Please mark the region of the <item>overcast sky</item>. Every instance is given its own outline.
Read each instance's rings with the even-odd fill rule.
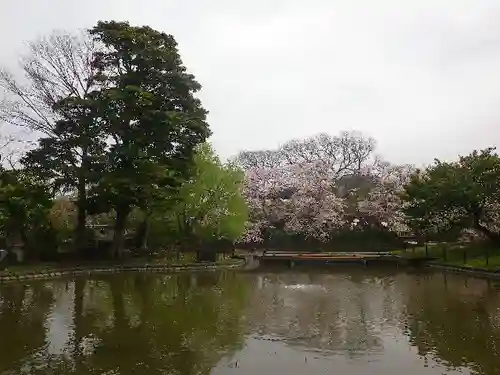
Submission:
[[[377,139],[379,153],[392,162],[428,163],[435,157],[454,158],[457,154],[500,144],[500,1],[494,0],[230,0],[0,0],[0,64],[11,66],[15,64],[24,42],[57,29],[91,28],[98,20],[127,20],[136,25],[146,25],[175,35],[185,64],[204,87],[200,95],[206,108],[210,111],[209,120],[213,133],[212,142],[222,156],[230,156],[244,149],[273,148],[287,140],[324,132],[335,134],[342,130],[358,130]]]

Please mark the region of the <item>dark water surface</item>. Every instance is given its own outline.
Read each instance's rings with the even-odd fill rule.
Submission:
[[[434,374],[500,374],[500,287],[495,282],[439,273],[406,273],[394,270],[362,269],[350,268],[337,271],[304,271],[245,273],[230,272],[170,275],[131,274],[82,279],[0,285],[0,374],[104,374],[108,375],[129,374],[216,374],[266,375],[321,374],[419,375]]]

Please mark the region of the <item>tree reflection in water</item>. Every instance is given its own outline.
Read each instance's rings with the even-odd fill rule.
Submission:
[[[305,371],[311,374],[322,373],[333,366],[340,372],[352,375],[362,372],[381,373],[430,374],[450,373],[455,369],[489,375],[499,374],[498,350],[500,343],[500,298],[493,282],[462,277],[427,273],[406,273],[394,270],[351,269],[337,272],[211,273],[169,275],[127,274],[95,278],[5,285],[0,288],[0,374],[108,374],[250,374],[275,369],[275,375]]]
[[[409,319],[408,331],[412,344],[417,346],[420,354],[438,359],[454,367],[470,367],[478,374],[500,374],[500,300],[496,284],[492,281],[462,277],[458,275],[447,275],[435,274],[423,279],[418,283],[410,283],[407,297],[406,306]]]
[[[62,353],[55,355],[49,345],[55,330],[63,335],[64,327],[49,327],[48,323],[57,303],[57,292],[53,286],[61,287],[61,282],[35,283],[27,287],[16,285],[1,287],[0,328],[2,335],[0,357],[0,374],[63,374],[67,373],[86,374],[154,374],[158,373],[207,374],[223,356],[227,356],[239,349],[243,343],[243,322],[241,318],[246,307],[248,291],[244,282],[231,273],[214,273],[207,275],[197,275],[194,287],[191,275],[161,276],[139,274],[109,277],[96,280],[79,279],[69,283],[68,293],[73,295],[68,311],[72,315],[70,336]],[[9,340],[4,339],[4,332],[14,332]],[[61,315],[52,318],[61,321],[65,321]]]
[[[54,299],[54,290],[47,285],[37,284],[30,287],[20,284],[14,284],[1,287],[0,302],[0,373],[7,373],[18,374],[22,368],[28,370],[37,364],[41,355],[47,346],[45,327],[50,308]]]

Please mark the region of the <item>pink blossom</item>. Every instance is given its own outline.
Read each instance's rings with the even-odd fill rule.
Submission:
[[[243,239],[255,242],[263,241],[263,234],[267,229],[278,228],[290,234],[295,234],[327,241],[333,233],[343,230],[361,230],[368,225],[399,233],[407,230],[399,193],[413,171],[411,166],[394,166],[377,157],[372,157],[374,146],[373,140],[363,138],[359,133],[343,133],[338,137],[333,137],[323,134],[301,141],[290,141],[278,150],[242,153],[236,160],[247,171],[244,191],[250,210],[250,222]]]

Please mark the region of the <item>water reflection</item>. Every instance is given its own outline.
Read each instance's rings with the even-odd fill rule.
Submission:
[[[341,272],[221,273],[166,275],[133,274],[85,279],[5,285],[0,287],[0,374],[217,374],[322,374],[333,371],[346,374],[451,374],[455,373],[500,374],[500,303],[499,286],[492,282],[436,273],[409,274],[392,270],[350,269]]]
[[[478,279],[471,279],[455,276],[435,274],[422,279],[419,283],[409,283],[409,291],[415,298],[407,298],[405,305],[409,319],[408,333],[412,343],[417,346],[421,355],[437,358],[450,366],[458,367],[463,366],[470,367],[479,374],[500,374],[500,301],[496,283]],[[443,285],[436,292],[436,285]]]
[[[0,329],[2,335],[0,357],[0,373],[5,374],[29,373],[34,374],[94,373],[99,374],[147,374],[164,373],[195,374],[208,373],[223,356],[235,351],[243,345],[242,314],[247,298],[246,284],[237,280],[236,274],[223,273],[219,274],[199,275],[196,279],[189,275],[156,277],[142,274],[124,277],[113,277],[95,280],[80,280],[65,282],[37,283],[29,286],[9,285],[1,288]],[[5,339],[8,332],[13,334]]]

